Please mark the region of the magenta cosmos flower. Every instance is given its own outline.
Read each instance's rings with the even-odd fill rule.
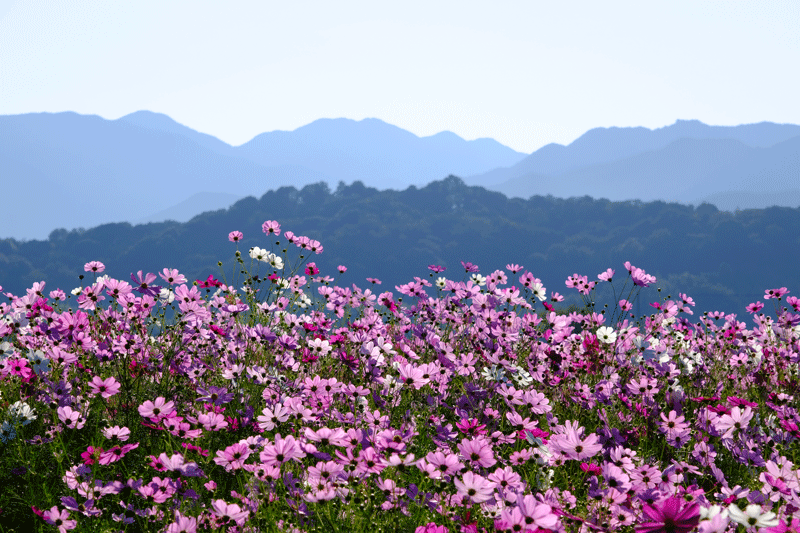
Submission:
[[[654,521],[641,523],[635,527],[636,533],[688,533],[698,525],[700,519],[699,506],[697,502],[690,503],[681,509],[681,505],[687,502],[679,497],[672,496],[654,505],[643,504],[643,512]]]

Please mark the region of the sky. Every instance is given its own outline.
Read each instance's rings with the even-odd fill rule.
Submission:
[[[713,126],[768,122],[800,124],[800,0],[538,1],[404,0],[400,2],[351,1],[267,1],[139,0],[132,2],[85,0],[0,0],[0,115],[70,111],[115,119],[141,109],[164,113],[180,123],[238,147],[264,131],[293,130],[321,118],[377,118],[423,137],[450,130],[467,140],[489,137],[520,152],[530,153],[551,142],[568,144],[591,128],[618,126],[665,127],[680,119],[696,119]]]

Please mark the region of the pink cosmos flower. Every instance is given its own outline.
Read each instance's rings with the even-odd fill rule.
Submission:
[[[141,416],[145,418],[154,418],[159,419],[164,417],[174,409],[174,402],[168,401],[163,397],[159,397],[153,402],[148,400],[138,407],[138,411]]]
[[[370,473],[379,474],[385,468],[383,459],[373,446],[368,448],[363,449],[359,452],[358,461],[356,472],[363,473]]]
[[[58,527],[60,533],[64,533],[69,530],[75,529],[77,526],[77,521],[68,519],[70,516],[67,510],[59,510],[57,506],[53,506],[49,511],[44,511],[42,516],[48,524]]]
[[[661,432],[671,436],[675,434],[681,433],[689,427],[689,424],[684,422],[686,417],[682,416],[678,416],[674,410],[671,410],[668,416],[661,412],[660,416],[663,422],[660,427]]]
[[[531,494],[518,497],[517,505],[524,517],[531,520],[530,525],[534,525],[543,529],[556,529],[555,527],[558,523],[558,517],[553,511],[551,506],[540,502]],[[526,524],[529,522],[526,519]]]
[[[120,446],[116,446],[108,450],[101,453],[99,457],[99,464],[103,465],[107,465],[113,462],[117,462],[127,454],[131,450],[138,448],[139,443],[135,443],[133,444],[127,444],[121,447]]]
[[[160,485],[153,483],[139,486],[137,490],[142,498],[149,502],[158,503],[163,503],[167,501],[171,498],[171,494],[160,490]]]
[[[99,394],[105,399],[109,398],[119,392],[121,385],[113,376],[103,379],[98,376],[94,376],[93,380],[89,383],[90,393],[92,396]]]
[[[267,235],[272,234],[276,236],[279,236],[281,232],[280,228],[280,224],[276,221],[272,220],[267,220],[262,225],[262,231]]]
[[[430,452],[418,464],[418,468],[428,474],[428,476],[434,479],[440,479],[444,474],[453,475],[461,470],[465,465],[459,460],[459,456],[455,454],[446,455],[440,451]]]
[[[238,242],[242,240],[243,238],[243,233],[240,231],[233,231],[228,234],[228,240],[231,242]]]
[[[633,280],[634,284],[638,286],[647,287],[657,281],[656,277],[647,274],[643,269],[637,268],[633,266],[628,262],[624,264],[631,274],[631,279]]]
[[[114,426],[114,427],[103,429],[102,432],[105,438],[112,440],[127,441],[130,436],[130,430],[126,427]]]
[[[84,271],[89,272],[102,273],[105,269],[105,265],[98,261],[92,261],[84,264]]]
[[[497,462],[494,457],[491,446],[491,442],[481,436],[470,440],[462,439],[458,447],[459,451],[464,458],[466,460],[485,468],[492,466]]]
[[[341,428],[329,429],[331,428],[323,427],[315,431],[309,427],[305,427],[304,434],[307,440],[311,442],[317,442],[323,445],[343,446],[347,446],[349,440],[345,431]]]
[[[602,449],[602,445],[598,443],[599,438],[596,434],[592,433],[584,439],[580,436],[583,432],[583,428],[578,428],[576,422],[567,421],[566,426],[567,433],[554,435],[549,442],[550,447],[555,451],[559,451],[571,459],[580,460],[586,459],[594,456]]]
[[[736,406],[731,411],[730,415],[725,414],[715,420],[714,425],[718,432],[723,433],[722,438],[732,438],[737,430],[746,428],[754,415],[751,408],[748,406],[742,411],[740,407]]]
[[[766,290],[765,293],[764,299],[778,299],[780,300],[782,296],[790,291],[785,287],[780,287],[782,288]]]
[[[280,423],[286,422],[289,419],[290,415],[289,411],[281,404],[277,404],[271,407],[267,407],[262,410],[262,415],[257,417],[258,422],[258,426],[261,430],[270,431],[276,427]]]
[[[158,458],[150,458],[154,460],[150,464],[159,471],[177,471],[186,476],[191,477],[196,477],[204,474],[195,462],[184,463],[184,457],[180,454],[174,454],[168,457],[165,453],[161,453]],[[156,467],[160,465],[163,470]]]
[[[400,374],[401,379],[406,385],[414,387],[417,391],[430,382],[430,379],[423,377],[425,373],[420,367],[410,364],[401,364],[398,369]]]
[[[194,517],[184,517],[179,511],[175,511],[175,522],[168,525],[166,532],[169,533],[196,533],[197,529],[197,519]]]
[[[469,471],[463,475],[462,479],[455,478],[453,481],[457,489],[457,494],[462,497],[468,499],[473,503],[479,504],[487,501],[492,498],[495,486],[493,482],[489,481],[481,476]]]
[[[224,450],[219,450],[215,453],[218,457],[214,458],[214,462],[219,465],[225,467],[226,471],[230,471],[242,468],[245,462],[251,453],[249,447],[240,443],[236,443],[229,446]]]
[[[75,411],[69,406],[62,406],[57,409],[57,413],[60,420],[68,427],[75,429],[81,429],[85,424],[86,420],[79,411]]]
[[[186,277],[182,273],[181,275],[177,269],[170,269],[164,268],[160,274],[159,272],[159,276],[171,285],[181,284],[185,284],[187,281]]]
[[[613,277],[615,273],[615,271],[609,268],[606,271],[598,275],[598,279],[602,281],[604,281],[611,282]]]
[[[477,273],[480,271],[479,270],[478,266],[470,262],[467,262],[461,261],[461,263],[464,268],[466,273]]]
[[[239,526],[243,526],[251,512],[243,509],[234,503],[227,503],[223,500],[215,500],[211,504],[211,508],[214,515],[219,519],[220,523],[224,523],[230,520],[234,521]]]
[[[438,525],[432,522],[431,522],[423,526],[419,526],[416,528],[414,533],[447,533],[448,531],[446,526],[442,525]]]
[[[260,458],[261,462],[268,466],[280,465],[291,460],[298,461],[307,455],[301,449],[299,444],[291,434],[284,439],[280,434],[276,434],[275,439],[275,444],[267,444],[260,453]]]
[[[156,279],[156,275],[152,273],[143,274],[143,270],[139,270],[136,275],[131,274],[131,279],[137,286],[133,289],[141,294],[150,296],[154,298],[159,296],[159,294],[161,287],[152,284]]]

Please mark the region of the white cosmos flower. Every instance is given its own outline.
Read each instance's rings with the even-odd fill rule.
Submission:
[[[493,365],[490,367],[485,367],[482,372],[482,376],[487,380],[492,381],[503,381],[505,378],[505,370],[497,365]]]
[[[743,525],[748,528],[755,526],[759,528],[768,527],[773,527],[778,525],[779,521],[776,515],[772,511],[763,512],[761,506],[757,504],[749,504],[743,512],[734,502],[727,508],[729,517],[733,521]]]
[[[269,252],[265,250],[258,247],[252,247],[249,252],[250,257],[257,260],[267,262],[268,258]]]
[[[597,339],[606,344],[612,344],[616,341],[617,335],[613,328],[606,326],[598,328],[599,329],[596,331]]]
[[[76,296],[80,295],[83,289],[82,287],[75,287],[71,292],[71,294]]]
[[[167,303],[172,303],[175,297],[173,291],[165,287],[160,290],[159,296],[161,300]]]
[[[546,300],[546,290],[543,285],[544,284],[539,283],[535,283],[530,287],[535,297],[542,301]]]
[[[718,515],[720,515],[724,518],[728,518],[728,510],[718,505],[712,505],[708,508],[700,507],[699,511],[701,519],[705,520],[709,520],[713,518]]]
[[[512,366],[517,371],[511,374],[511,378],[521,387],[525,387],[531,383],[532,383],[533,379],[529,372],[517,365]]]
[[[444,277],[441,277],[437,278],[435,283],[437,287],[441,288],[439,289],[444,289],[446,285],[447,279]]]
[[[268,256],[267,261],[271,266],[277,270],[282,270],[284,267],[283,259],[275,254],[269,253]]]
[[[308,296],[304,294],[302,294],[296,303],[299,307],[304,309],[308,307],[312,302]]]
[[[15,353],[12,345],[9,341],[5,341],[0,344],[0,360],[1,360]]]
[[[36,420],[37,417],[34,410],[26,403],[21,401],[17,401],[9,407],[9,415],[12,419],[12,421],[20,422],[21,421],[23,425],[28,425],[31,421]]]
[[[480,274],[479,273],[476,273],[472,274],[471,279],[474,283],[475,284],[479,286],[484,286],[486,283],[486,278]]]

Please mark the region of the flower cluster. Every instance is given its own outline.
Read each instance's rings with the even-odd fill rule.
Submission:
[[[85,264],[95,281],[77,291],[77,309],[64,308],[65,294],[57,288],[46,299],[43,281],[0,307],[0,483],[15,490],[0,490],[0,520],[15,520],[30,530],[48,527],[59,530],[236,531],[313,531],[520,532],[635,531],[639,533],[674,532],[797,531],[800,520],[800,376],[800,300],[790,296],[776,319],[754,314],[764,306],[749,305],[758,326],[749,331],[735,314],[711,313],[691,323],[693,300],[687,295],[652,303],[657,312],[636,322],[631,303],[656,278],[625,262],[628,275],[612,315],[594,312],[593,291],[598,283],[613,283],[615,272],[610,268],[593,279],[576,273],[564,282],[586,299],[582,312],[559,313],[552,305],[564,299],[517,263],[481,276],[479,266],[464,261],[461,281],[440,276],[434,284],[421,277],[393,289],[408,299],[403,304],[394,292],[331,285],[332,278],[305,255],[324,251],[320,242],[285,231],[274,221],[265,221],[261,230],[271,239],[281,237],[301,250],[297,262],[257,246],[250,248],[251,267],[244,280],[228,283],[211,277],[191,283],[176,269],[130,275],[130,282],[107,276],[100,261]],[[767,290],[765,299],[778,299],[789,292],[784,288]],[[233,230],[228,239],[238,246],[245,235]],[[236,272],[246,267],[238,250]],[[431,277],[446,268],[430,264]],[[159,276],[169,287],[154,285]]]

